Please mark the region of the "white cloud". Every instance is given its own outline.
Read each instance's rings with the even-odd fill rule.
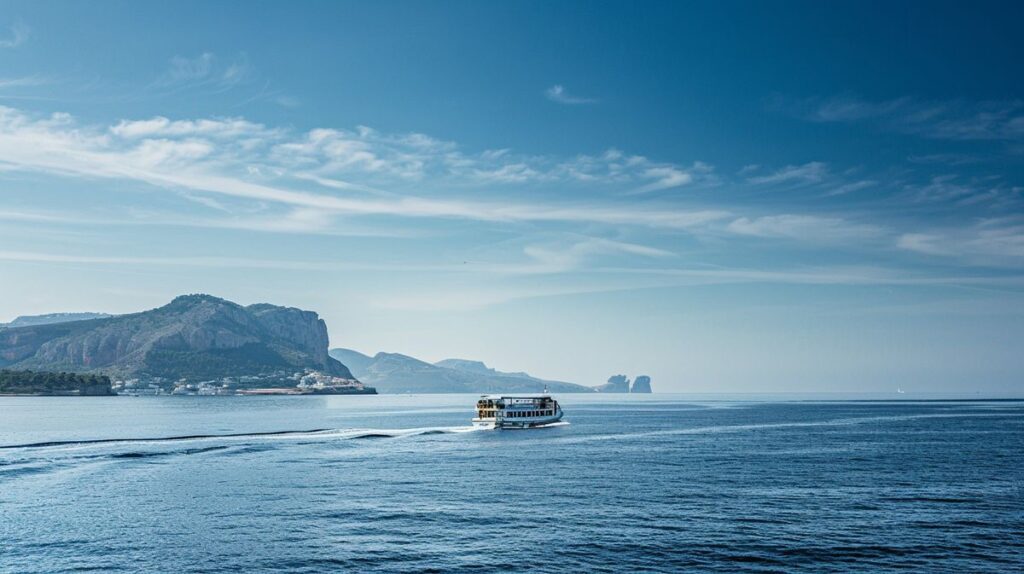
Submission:
[[[685,185],[690,183],[694,180],[692,175],[674,166],[662,166],[658,167],[652,167],[645,170],[642,174],[653,181],[635,190],[636,193],[643,193],[673,188]]]
[[[817,183],[822,181],[828,174],[828,169],[825,163],[815,161],[800,165],[789,165],[769,174],[758,176],[752,176],[748,177],[748,182],[756,184],[808,183]]]
[[[827,196],[839,196],[871,188],[877,186],[878,182],[874,180],[862,180],[840,185],[825,194]]]
[[[672,257],[676,254],[666,250],[640,244],[593,237],[577,239],[568,244],[561,242],[527,245],[522,252],[531,260],[525,264],[508,263],[487,265],[487,269],[494,272],[521,274],[564,273],[578,269],[586,262],[597,258],[622,255],[649,258],[661,258]]]
[[[557,103],[571,105],[590,104],[597,103],[596,99],[580,97],[569,94],[567,90],[561,85],[554,85],[545,90],[545,96],[550,100]]]
[[[1000,177],[980,177],[965,179],[955,175],[932,176],[926,184],[909,184],[904,187],[906,192],[913,201],[924,202],[949,203],[959,206],[969,206],[980,205],[995,210],[1018,210],[1024,200],[1024,188],[1005,184]]]
[[[727,213],[712,209],[687,210],[663,206],[646,207],[597,201],[526,203],[491,200],[396,195],[372,199],[314,193],[293,184],[299,174],[327,177],[335,173],[349,173],[369,182],[381,176],[415,181],[428,173],[437,175],[437,180],[465,186],[480,180],[475,170],[512,165],[507,173],[515,173],[515,165],[527,160],[503,154],[464,155],[452,144],[417,134],[392,136],[365,127],[354,131],[315,129],[298,138],[242,120],[172,121],[161,117],[138,121],[124,121],[107,128],[80,125],[64,113],[41,119],[8,107],[0,107],[0,168],[53,174],[62,176],[129,180],[179,191],[212,194],[302,208],[328,210],[340,214],[473,219],[484,221],[582,222],[687,229],[723,218]],[[665,180],[665,173],[650,170],[658,165],[642,157],[610,152],[599,158],[582,156],[573,162],[574,167],[545,158],[533,160],[537,179],[569,182],[579,173],[606,184]]]
[[[931,255],[950,255],[952,254],[937,243],[942,239],[939,235],[924,233],[907,233],[900,236],[897,240],[897,246],[902,249],[908,250]]]
[[[954,258],[973,264],[1018,267],[1024,264],[1024,218],[1016,217],[983,219],[970,226],[953,229],[902,234],[897,240],[897,246],[902,249],[927,255]]]
[[[876,238],[884,233],[882,229],[874,225],[849,222],[841,218],[804,215],[783,214],[753,218],[742,217],[733,221],[727,226],[728,230],[736,234],[770,238],[786,238],[810,241],[849,241]]]
[[[262,125],[239,118],[188,120],[172,121],[165,117],[157,116],[150,119],[133,121],[123,120],[108,129],[112,134],[128,139],[160,136],[169,137],[198,136],[218,138],[265,137],[273,134]]]

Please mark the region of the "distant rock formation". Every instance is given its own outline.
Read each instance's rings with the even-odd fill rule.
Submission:
[[[0,333],[0,366],[22,369],[95,373],[121,377],[155,377],[199,381],[227,376],[256,375],[290,370],[311,369],[341,378],[353,378],[347,367],[328,355],[328,336],[326,324],[314,312],[265,304],[242,306],[213,296],[200,294],[179,296],[165,306],[144,312],[118,316],[2,329]]]
[[[630,393],[652,393],[651,384],[651,380],[649,376],[639,375],[634,380],[630,389]]]
[[[372,357],[349,349],[336,348],[330,351],[331,356],[348,366],[360,381],[372,385],[381,393],[540,393],[546,388],[553,393],[595,392],[593,388],[565,382],[540,379],[521,373],[508,373],[489,368],[483,362],[460,359],[447,359],[433,364],[405,355],[394,353],[378,353]]]
[[[630,386],[630,382],[627,376],[619,374],[618,375],[611,376],[605,384],[595,387],[598,392],[607,393],[629,393]]]

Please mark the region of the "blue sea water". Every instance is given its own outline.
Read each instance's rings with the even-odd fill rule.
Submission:
[[[475,396],[0,398],[0,571],[5,573],[112,572],[872,572],[900,570],[927,572],[1012,572],[1024,569],[1024,402],[698,401],[686,396],[561,396],[569,425],[525,431],[473,431],[468,428]]]

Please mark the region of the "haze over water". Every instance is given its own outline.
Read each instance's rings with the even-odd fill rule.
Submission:
[[[1024,405],[1018,402],[754,402],[743,399],[698,402],[687,396],[563,396],[568,425],[530,431],[471,431],[473,396],[444,395],[409,397],[348,397],[0,398],[0,529],[2,570],[13,572],[316,572],[327,571],[432,572],[657,572],[700,571],[809,572],[908,569],[920,571],[1011,571],[1023,567],[1024,470],[1018,457],[1024,445]]]

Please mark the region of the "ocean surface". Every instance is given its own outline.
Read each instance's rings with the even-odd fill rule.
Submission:
[[[474,396],[0,398],[0,573],[113,572],[816,572],[1021,572],[1024,565],[1024,402],[982,402],[710,400],[658,394],[647,396],[561,396],[569,425],[523,431],[473,431],[469,426]]]

